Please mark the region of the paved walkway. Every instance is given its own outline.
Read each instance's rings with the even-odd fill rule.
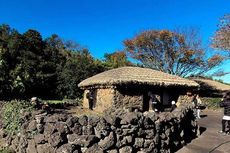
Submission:
[[[207,115],[198,121],[199,125],[206,128],[204,132],[197,138],[192,141],[192,142],[188,144],[178,151],[176,152],[179,153],[230,153],[230,135],[225,136],[218,133],[218,132],[221,128],[221,121],[223,113],[222,111],[220,111],[206,110],[202,112],[202,115]]]

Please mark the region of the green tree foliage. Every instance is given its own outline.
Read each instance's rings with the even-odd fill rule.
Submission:
[[[0,96],[3,97],[7,97],[7,96],[10,92],[9,77],[9,72],[8,59],[7,61],[8,55],[8,51],[6,50],[0,45],[0,88],[1,86],[0,91]]]
[[[13,40],[12,40],[16,34],[17,32],[9,27],[8,25],[0,25],[0,97],[2,97],[4,99],[8,98],[9,94],[10,96],[11,89],[10,74],[10,70],[12,67],[12,66],[14,63],[12,56],[14,56],[9,48],[12,47],[12,48],[14,47]],[[11,37],[12,34],[12,39]]]
[[[135,65],[128,60],[126,55],[124,51],[115,51],[117,52],[110,53],[106,53],[104,56],[104,60],[105,64],[109,67],[107,68],[116,68],[126,66],[127,66]]]
[[[59,83],[58,88],[60,93],[62,97],[67,96],[64,98],[74,98],[82,96],[82,92],[81,91],[78,87],[78,83],[84,79],[94,75],[105,70],[105,69],[98,61],[94,60],[87,49],[81,49],[83,50],[72,52],[70,52],[69,56],[62,70],[60,71],[59,76]]]
[[[68,98],[75,98],[81,95],[80,89],[76,86],[79,82],[88,77],[103,71],[106,69],[105,64],[102,62],[93,58],[87,49],[79,47],[81,46],[72,41],[63,41],[58,35],[54,34],[44,40],[39,32],[31,29],[22,34],[21,34],[7,25],[0,25],[0,99],[7,99],[18,98],[22,99],[29,98],[33,96],[37,96],[44,99],[61,99],[65,97]]]
[[[187,33],[187,37],[183,34],[166,30],[149,30],[141,33],[137,35],[134,38],[123,41],[126,48],[127,53],[133,58],[137,60],[142,63],[145,67],[149,67],[153,69],[159,70],[167,73],[182,76],[187,76],[191,74],[201,75],[201,74],[206,72],[214,68],[219,65],[223,61],[223,57],[219,55],[215,55],[211,57],[207,58],[206,57],[205,51],[197,40],[194,34]]]

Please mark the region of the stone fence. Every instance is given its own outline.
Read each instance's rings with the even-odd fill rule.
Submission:
[[[23,124],[21,133],[14,138],[10,138],[4,134],[0,134],[2,140],[5,140],[6,144],[17,153],[136,153],[134,152],[143,153],[169,153],[174,152],[197,136],[198,126],[193,114],[192,106],[182,106],[171,112],[166,112],[158,114],[151,112],[147,112],[143,113],[139,112],[127,112],[123,110],[108,111],[102,116],[88,116],[84,115],[79,117],[75,117],[64,113],[46,114],[33,113],[31,119]],[[24,114],[27,118],[32,114]]]
[[[3,105],[4,105],[4,101],[0,101],[0,129],[2,129],[2,124],[3,126],[2,121],[2,117],[1,117]]]

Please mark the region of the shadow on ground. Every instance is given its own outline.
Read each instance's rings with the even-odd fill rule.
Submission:
[[[204,132],[205,132],[207,128],[203,127],[200,127],[199,130],[201,136]]]
[[[201,118],[207,117],[209,115],[200,115]]]

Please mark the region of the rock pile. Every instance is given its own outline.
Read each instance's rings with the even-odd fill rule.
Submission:
[[[161,152],[167,153],[174,152],[179,148],[193,139],[197,133],[197,124],[193,114],[192,107],[188,106],[182,106],[171,113],[167,112],[156,114],[153,112],[147,112],[143,113],[139,112],[126,112],[123,110],[109,111],[103,116],[88,116],[84,115],[79,117],[75,117],[67,114],[42,114],[36,113],[32,114],[32,120],[24,123],[21,132],[14,138],[10,138],[4,134],[1,139],[6,140],[10,148],[19,153],[93,153],[91,152],[100,153],[130,153],[134,152],[145,153],[157,153]]]

